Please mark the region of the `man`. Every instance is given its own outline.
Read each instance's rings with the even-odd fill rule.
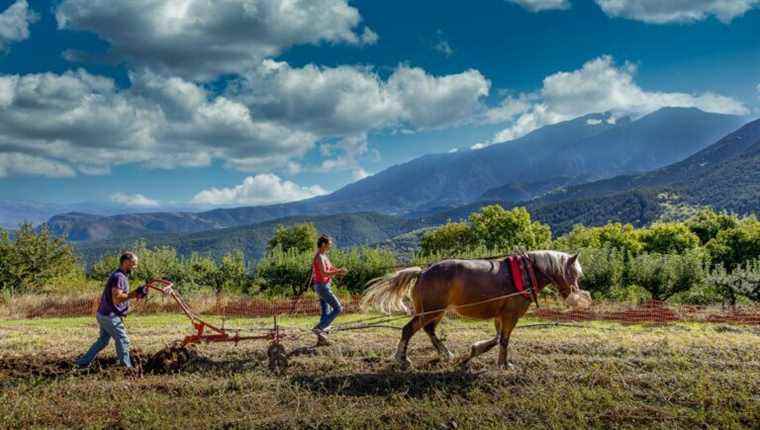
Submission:
[[[313,329],[313,333],[317,335],[318,345],[324,345],[329,344],[325,335],[330,331],[330,326],[335,319],[342,311],[341,303],[331,289],[331,281],[333,276],[346,274],[348,269],[342,268],[335,268],[331,263],[327,254],[331,247],[332,243],[331,239],[325,235],[321,235],[317,242],[317,252],[314,257],[312,268],[312,283],[318,296],[321,310],[321,316],[319,322]]]
[[[148,295],[148,286],[154,282],[141,286],[131,293],[129,289],[128,276],[138,265],[138,258],[134,253],[126,252],[120,256],[120,267],[109,276],[102,293],[96,317],[100,330],[100,336],[91,347],[88,352],[76,361],[78,367],[88,367],[99,352],[107,346],[112,337],[115,342],[116,351],[119,363],[128,368],[132,367],[129,352],[129,340],[123,320],[129,310],[129,300],[134,298],[139,299]]]

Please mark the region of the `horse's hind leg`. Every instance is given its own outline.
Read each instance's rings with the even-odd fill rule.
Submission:
[[[407,352],[408,344],[413,335],[423,327],[429,323],[432,319],[436,318],[435,316],[427,315],[425,316],[415,317],[404,326],[402,330],[402,337],[398,345],[396,354],[395,355],[395,359],[405,368],[411,366],[411,362],[407,357]]]
[[[448,349],[442,341],[436,336],[435,329],[440,322],[443,316],[443,313],[435,319],[423,327],[428,335],[433,345],[436,349],[438,353],[442,360],[446,361],[450,361],[453,357],[453,355]]]

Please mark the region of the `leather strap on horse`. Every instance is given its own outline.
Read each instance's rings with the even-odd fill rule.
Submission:
[[[530,258],[526,255],[521,255],[517,256],[509,256],[507,259],[512,277],[514,288],[528,300],[534,302],[538,308],[539,307],[537,298],[538,292],[538,284],[533,266]],[[531,282],[531,288],[527,292],[522,279],[523,270],[527,271]]]
[[[511,256],[507,258],[509,264],[510,270],[512,276],[513,284],[516,290],[522,294],[526,299],[531,300],[531,296],[529,294],[525,289],[523,282],[522,275],[523,271],[521,267],[521,262],[522,258],[518,256]]]
[[[537,308],[540,307],[538,302],[538,298],[539,288],[537,280],[532,262],[528,256],[525,254],[521,256],[524,263],[527,267],[528,274],[531,281],[531,295],[535,304]]]

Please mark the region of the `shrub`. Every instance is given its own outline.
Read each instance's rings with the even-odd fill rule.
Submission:
[[[53,278],[65,275],[80,265],[72,247],[60,238],[54,237],[44,224],[37,232],[29,223],[22,225],[12,241],[6,232],[0,230],[0,289],[15,292],[22,292],[41,289]]]
[[[700,245],[700,238],[690,230],[686,224],[677,222],[670,222],[668,223],[658,223],[644,229],[638,231],[639,239],[643,245],[643,251],[651,253],[658,253],[662,254],[671,253],[683,253],[688,250],[696,248]]]
[[[621,288],[624,270],[624,261],[622,252],[613,248],[585,248],[579,250],[579,256],[583,270],[583,276],[581,280],[582,287],[598,297],[609,297],[610,291],[614,288]]]
[[[537,221],[532,221],[530,213],[524,208],[520,207],[508,210],[499,205],[491,205],[483,208],[479,211],[471,214],[469,219],[474,236],[479,245],[492,250],[510,250],[517,246],[533,249],[545,247],[551,242],[551,230],[548,226]]]
[[[755,218],[748,218],[741,221],[738,226],[725,230],[720,231],[713,239],[709,241],[706,247],[714,264],[722,264],[729,272],[748,261],[760,258],[760,222]]]
[[[714,286],[721,294],[724,299],[728,301],[730,305],[735,305],[737,301],[737,296],[742,296],[754,301],[760,301],[760,259],[742,264],[730,273],[721,265],[714,268],[710,273],[708,277],[709,284]]]
[[[644,253],[630,259],[629,278],[632,283],[648,291],[654,300],[664,301],[675,294],[703,284],[706,278],[706,267],[704,254],[698,250],[691,250],[682,255],[670,254]]]
[[[336,252],[332,258],[333,264],[339,267],[345,267],[349,270],[345,276],[336,278],[335,283],[337,287],[356,293],[362,292],[369,280],[384,275],[396,267],[398,263],[393,253],[387,250],[376,249],[367,247],[359,247],[344,251]]]
[[[607,248],[616,249],[624,253],[628,253],[632,255],[636,255],[642,251],[644,246],[639,239],[635,229],[631,224],[610,223],[606,225],[597,227],[587,227],[580,225],[576,225],[570,232],[556,240],[554,246],[567,251],[585,248]]]
[[[725,213],[718,213],[711,209],[704,209],[685,221],[686,226],[695,234],[699,237],[701,244],[704,245],[717,236],[721,231],[736,228],[739,224],[739,219],[733,215]]]
[[[309,283],[313,253],[309,252],[297,252],[294,248],[288,251],[284,251],[278,247],[271,251],[256,264],[256,277],[259,279],[260,289],[268,294],[274,295],[289,294],[298,291]]]
[[[455,254],[465,252],[475,247],[477,243],[475,236],[471,227],[466,223],[448,223],[442,226],[427,232],[422,237],[420,245],[420,251],[422,255],[441,254]]]
[[[306,286],[310,286],[310,278],[313,253],[300,253],[293,251],[283,251],[277,248],[260,260],[255,271],[263,292],[274,295],[289,294]],[[333,287],[357,293],[362,291],[369,280],[384,275],[394,268],[397,264],[395,257],[390,251],[364,247],[360,247],[345,251],[336,249],[330,252],[330,259],[336,267],[345,267],[349,270],[346,276],[333,278]]]
[[[268,242],[267,249],[269,251],[279,248],[285,251],[295,250],[297,252],[307,252],[315,249],[318,233],[316,227],[311,223],[301,223],[288,228],[278,225],[272,239]]]

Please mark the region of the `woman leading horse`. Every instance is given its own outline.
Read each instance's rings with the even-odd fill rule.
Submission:
[[[370,281],[362,301],[363,307],[374,306],[386,313],[400,311],[409,312],[404,302],[410,295],[414,309],[413,318],[404,326],[395,357],[402,366],[407,367],[412,364],[407,357],[407,347],[410,339],[420,328],[424,329],[442,359],[449,360],[454,356],[435,334],[435,328],[448,310],[464,317],[476,319],[495,319],[496,336],[492,339],[475,343],[463,364],[475,357],[486,352],[498,344],[500,348],[497,365],[507,368],[512,366],[508,359],[509,338],[520,317],[525,314],[531,303],[531,294],[537,294],[548,284],[554,284],[570,307],[588,307],[591,303],[590,293],[580,289],[578,283],[583,272],[577,256],[555,251],[533,251],[523,255],[520,266],[511,266],[507,259],[497,260],[445,260],[435,264],[424,270],[419,267],[406,268],[391,275]],[[530,286],[531,290],[520,291],[520,284]],[[513,278],[513,271],[519,279]]]

